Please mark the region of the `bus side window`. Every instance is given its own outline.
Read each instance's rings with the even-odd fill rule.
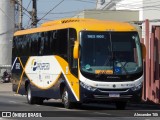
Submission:
[[[42,33],[44,32],[40,33],[40,35],[38,39],[38,45],[37,43],[38,47],[38,54],[39,56],[43,55],[44,47],[43,40],[44,42],[44,33]]]
[[[51,31],[50,34],[50,52],[51,50],[50,54],[52,55],[56,55],[56,43],[57,35],[57,31]]]
[[[44,44],[43,42],[44,48],[43,55],[50,55],[50,45],[49,32],[45,32],[44,35],[44,40],[43,38]]]
[[[17,52],[17,45],[16,47],[17,37],[15,37],[13,38],[12,51],[12,56],[15,57],[18,55],[16,54]]]
[[[22,56],[27,56],[27,50],[28,52],[27,43],[27,39],[26,35],[24,35],[22,41],[22,48],[23,52]]]
[[[35,56],[36,54],[35,47],[36,49],[35,42],[35,35],[33,34],[31,34],[31,56]]]
[[[23,38],[23,36],[19,36],[17,40],[18,44],[17,42],[18,55],[18,56],[22,56],[23,52],[22,48],[23,42],[22,44]]]
[[[31,48],[30,43],[30,35],[26,35],[26,43],[27,41],[26,46],[26,56],[30,56],[30,46]]]
[[[66,60],[67,60],[67,53],[68,39],[67,41],[68,33],[68,29],[61,29],[63,30],[58,30],[57,33],[57,38],[55,42],[56,52],[56,54],[60,55],[62,57]]]
[[[38,55],[41,55],[41,37],[39,37],[38,40]]]

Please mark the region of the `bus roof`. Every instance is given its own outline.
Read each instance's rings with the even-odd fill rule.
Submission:
[[[69,18],[67,19],[63,19],[59,20],[51,21],[44,23],[39,27],[38,28],[34,28],[23,30],[22,30],[15,32],[14,36],[16,36],[28,34],[39,32],[43,32],[48,31],[61,29],[70,28],[74,28],[78,31],[84,30],[93,31],[137,31],[135,27],[128,23],[121,22],[109,21],[99,20],[93,19],[77,18]]]

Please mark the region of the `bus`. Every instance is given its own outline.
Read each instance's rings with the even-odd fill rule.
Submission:
[[[143,72],[143,59],[145,55],[145,47],[140,41],[138,33],[135,27],[127,23],[111,21],[105,21],[93,19],[73,18],[67,18],[69,19],[64,19],[46,22],[37,28],[26,29],[15,32],[13,40],[12,59],[12,67],[13,91],[19,94],[27,96],[27,100],[29,104],[43,104],[44,100],[55,99],[61,99],[65,108],[69,109],[84,103],[101,102],[107,103],[114,102],[117,109],[125,109],[127,101],[137,101],[141,99],[143,79],[144,79]]]

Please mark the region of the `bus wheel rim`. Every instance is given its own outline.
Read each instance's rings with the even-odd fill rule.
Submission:
[[[63,98],[65,106],[66,105],[68,105],[68,92],[66,91],[65,90]]]
[[[31,98],[31,91],[32,90],[28,89],[28,99],[30,102]]]

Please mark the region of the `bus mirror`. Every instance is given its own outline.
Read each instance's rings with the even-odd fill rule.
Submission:
[[[74,59],[78,59],[79,53],[79,43],[76,41],[75,40],[73,51],[73,55]]]
[[[141,42],[142,54],[143,59],[145,59],[146,55],[146,48],[144,44],[142,43]]]

